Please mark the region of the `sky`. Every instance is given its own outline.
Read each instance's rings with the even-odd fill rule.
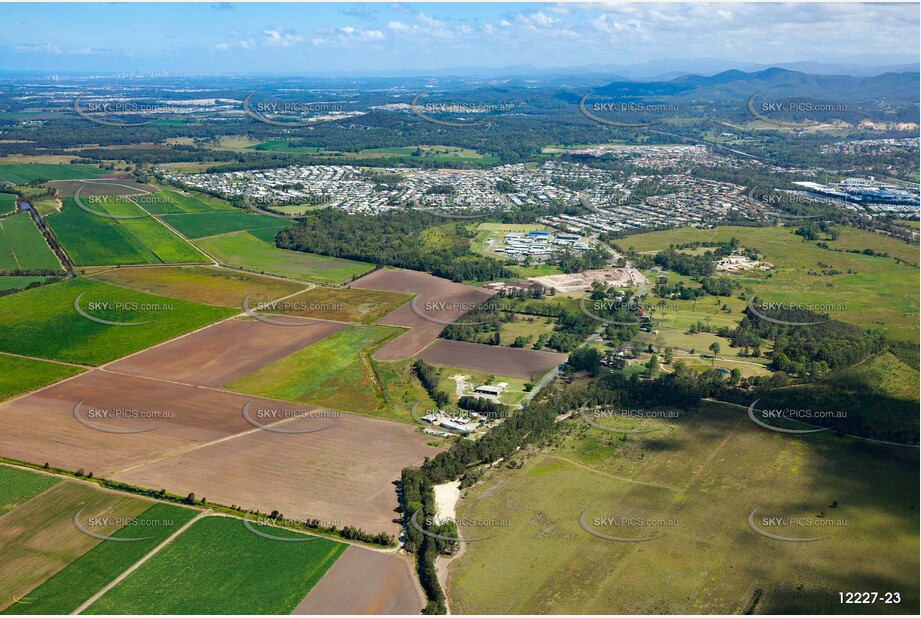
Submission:
[[[736,62],[764,64],[797,61],[887,64],[919,62],[919,3],[881,4],[575,3],[219,3],[34,3],[0,4],[0,22],[5,25],[0,43],[0,68],[29,71],[105,73],[109,72],[233,73],[321,76],[343,73],[395,73],[457,67],[632,65],[667,59],[721,58]]]

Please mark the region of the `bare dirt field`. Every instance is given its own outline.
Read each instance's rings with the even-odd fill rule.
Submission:
[[[436,339],[446,324],[440,322],[457,319],[491,296],[491,292],[453,282],[421,272],[404,270],[379,270],[352,283],[350,287],[416,294],[414,311],[409,302],[375,322],[382,325],[406,327],[411,329],[379,349],[372,357],[376,360],[382,361],[401,360],[412,357]]]
[[[410,615],[418,614],[425,605],[425,601],[415,582],[412,563],[409,557],[382,553],[351,546],[339,559],[291,614],[298,615],[387,615],[399,614]]]
[[[565,354],[540,350],[530,350],[456,341],[438,340],[423,350],[417,357],[429,363],[454,367],[484,373],[517,378],[528,379],[535,374],[542,374],[567,359]]]
[[[182,495],[192,492],[213,501],[268,512],[276,508],[288,518],[320,518],[339,526],[352,525],[369,531],[399,534],[399,524],[393,522],[398,502],[394,484],[404,467],[421,463],[426,456],[433,457],[440,450],[427,445],[424,436],[415,432],[415,426],[345,414],[330,418],[294,419],[279,426],[287,430],[320,429],[314,432],[282,434],[266,430],[257,430],[214,444],[132,469],[114,476],[119,480],[148,487],[164,487]],[[288,403],[271,402],[277,408],[317,410],[313,407]]]
[[[631,268],[615,268],[609,269],[590,270],[579,273],[533,277],[529,279],[546,287],[555,289],[559,293],[570,293],[590,291],[592,282],[599,281],[611,286],[624,288],[638,286],[644,278],[639,272]]]
[[[347,326],[339,323],[280,316],[275,316],[270,319],[304,326],[283,326],[252,319],[238,319],[228,320],[107,365],[109,370],[190,384],[217,387],[223,386],[272,362],[299,350]]]
[[[71,470],[82,468],[99,476],[148,461],[168,453],[175,453],[255,428],[242,417],[242,407],[251,397],[97,370],[93,370],[35,393],[0,405],[0,455],[39,464],[47,462],[53,466]],[[80,418],[99,429],[90,428],[74,417],[74,406],[85,399],[79,410]],[[107,431],[146,430],[142,433],[111,433]],[[135,418],[129,418],[125,411],[135,412]]]
[[[134,195],[138,194],[156,192],[158,187],[139,183],[130,179],[103,179],[90,180],[70,180],[48,181],[48,185],[58,190],[58,197],[65,198],[73,197],[74,192],[82,187],[81,196],[102,195]]]

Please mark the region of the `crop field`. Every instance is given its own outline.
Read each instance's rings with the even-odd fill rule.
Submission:
[[[155,503],[113,534],[113,538],[144,539],[136,541],[125,541],[101,542],[36,588],[28,592],[28,603],[12,605],[3,613],[31,615],[70,614],[195,516],[197,511],[163,503]]]
[[[361,262],[280,249],[247,232],[235,233],[198,240],[197,243],[221,263],[245,268],[269,274],[273,274],[326,284],[342,284],[373,269],[373,265]]]
[[[6,513],[35,496],[49,489],[58,483],[60,479],[4,465],[0,465],[0,516]]]
[[[188,238],[197,239],[231,233],[266,228],[278,230],[291,226],[290,222],[260,214],[249,214],[239,210],[235,210],[227,212],[197,212],[163,216],[164,221]]]
[[[219,387],[263,368],[274,361],[278,361],[347,327],[343,324],[284,317],[283,322],[289,326],[250,319],[237,319],[227,320],[156,347],[117,361],[107,366],[108,370],[189,384]],[[242,347],[232,355],[226,352],[235,345]]]
[[[91,178],[105,174],[103,170],[94,165],[76,164],[5,164],[0,166],[0,180],[16,184],[25,184],[38,179],[53,180],[63,180],[87,178]]]
[[[887,258],[827,250],[794,234],[792,228],[720,227],[714,230],[682,229],[630,236],[617,242],[623,248],[633,248],[640,252],[665,250],[669,245],[697,241],[728,241],[735,236],[745,248],[753,248],[765,255],[765,260],[775,265],[775,270],[769,274],[749,272],[731,275],[744,286],[760,294],[759,299],[774,302],[791,302],[834,307],[827,312],[831,318],[869,328],[879,328],[892,339],[919,342],[919,269],[911,265],[896,263],[892,257]],[[906,245],[902,249],[896,241],[868,231],[852,229],[845,232],[838,241],[826,241],[831,248],[874,248],[894,256],[910,249],[914,251],[917,263],[917,248]],[[832,269],[839,274],[821,274]]]
[[[249,304],[255,309],[260,302],[267,302],[291,295],[310,285],[223,268],[200,266],[165,266],[161,267],[133,267],[110,269],[91,275],[93,280],[162,296],[207,304],[241,309],[243,298],[251,294]]]
[[[135,198],[141,207],[152,214],[161,215],[187,213],[208,213],[218,211],[234,211],[233,207],[215,200],[202,197],[201,199],[192,196],[179,193],[175,191],[163,190]]]
[[[577,416],[565,422],[565,435],[554,448],[528,453],[522,470],[492,469],[459,503],[458,517],[506,521],[508,525],[489,527],[490,539],[467,544],[465,554],[449,566],[449,596],[455,613],[743,613],[756,598],[755,613],[862,613],[868,608],[840,605],[837,591],[882,589],[901,592],[900,606],[873,605],[872,612],[918,612],[918,510],[918,458],[915,450],[872,444],[826,434],[793,437],[757,427],[742,409],[707,403],[704,407],[672,418],[647,418],[629,422],[633,426],[654,431],[626,436],[591,427]],[[757,508],[756,524],[771,533],[792,538],[828,537],[811,542],[785,542],[761,536],[748,526],[748,516]],[[595,537],[578,523],[582,512],[588,529],[633,543]],[[604,419],[600,423],[624,428],[624,420]],[[791,518],[778,525],[766,524],[764,518]],[[466,529],[469,537],[485,531]]]
[[[378,350],[372,358],[379,361],[401,360],[412,357],[436,339],[445,326],[444,321],[455,320],[469,311],[472,307],[490,297],[491,293],[478,288],[456,283],[418,271],[381,269],[352,283],[351,288],[391,291],[415,295],[416,312],[408,302],[378,320],[377,324],[403,327],[409,330]]]
[[[517,378],[527,379],[536,374],[542,375],[565,360],[567,355],[550,351],[506,347],[439,339],[424,349],[417,357],[431,364],[451,366],[486,374],[504,375]]]
[[[284,304],[278,305],[279,313],[309,318],[349,322],[371,323],[409,301],[412,297],[404,293],[354,288],[335,288],[318,286],[284,300]]]
[[[150,506],[150,502],[127,496],[99,490],[88,484],[66,481],[59,483],[6,514],[0,521],[0,611],[15,603],[14,599],[22,599],[32,590],[102,541],[80,531],[73,523],[75,515],[82,509],[84,526],[96,534],[107,536],[117,531],[122,526],[118,519],[136,517]],[[96,525],[86,523],[90,517],[97,518]]]
[[[8,399],[37,389],[79,373],[83,370],[78,367],[13,356],[0,353],[0,402]]]
[[[348,547],[344,544],[320,538],[307,542],[286,542],[263,538],[247,530],[238,518],[208,517],[196,522],[166,547],[104,595],[86,610],[85,614],[202,614],[211,613],[240,614],[289,614]],[[296,532],[252,524],[256,529],[284,538],[299,538]]]
[[[0,193],[0,214],[4,214],[10,212],[16,211],[16,203],[18,196],[12,193]]]
[[[61,270],[61,264],[28,213],[22,213],[0,219],[0,271],[31,270]]]
[[[313,344],[265,366],[227,385],[230,390],[265,397],[305,403],[365,414],[372,414],[384,404],[378,380],[370,363],[368,350],[375,348],[398,333],[397,329],[379,326],[351,326]]]
[[[234,314],[232,309],[206,306],[179,300],[165,298],[82,279],[73,280],[26,291],[0,298],[0,351],[83,364],[101,364],[193,330]],[[84,294],[80,301],[81,309],[93,317],[110,321],[150,323],[128,327],[96,323],[78,314],[73,304],[80,294]],[[121,308],[105,307],[101,303],[122,303]]]
[[[157,192],[157,187],[151,185],[140,183],[130,178],[102,178],[93,180],[57,180],[47,183],[57,190],[59,198],[71,198],[78,189],[81,197],[96,196],[109,196],[118,195],[131,197]]]
[[[425,600],[417,588],[412,560],[408,557],[382,554],[351,545],[291,614],[298,615],[386,615],[397,614],[412,615],[420,613],[425,604]],[[362,582],[362,586],[355,586],[353,582]]]
[[[89,213],[79,208],[71,198],[66,198],[61,213],[49,215],[45,220],[76,266],[127,264],[145,264],[177,262],[206,262],[208,257],[152,217],[140,219],[111,219]],[[105,212],[131,216],[144,213],[134,204],[99,201],[87,207]]]

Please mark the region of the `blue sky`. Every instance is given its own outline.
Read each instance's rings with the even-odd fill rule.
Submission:
[[[473,66],[496,67],[527,64],[543,67],[641,63],[664,59],[722,58],[740,62],[769,63],[796,61],[887,63],[917,62],[919,57],[919,4],[738,4],[508,3],[248,3],[0,4],[0,21],[5,27],[0,45],[0,65],[8,69],[47,71],[215,73],[264,73],[326,75],[338,72],[379,72]]]

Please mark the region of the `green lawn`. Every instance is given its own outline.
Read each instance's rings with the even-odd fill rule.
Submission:
[[[66,365],[0,354],[0,401],[35,390],[81,372],[81,368]]]
[[[55,485],[60,481],[56,478],[0,464],[0,516]]]
[[[291,277],[319,283],[334,284],[342,284],[373,269],[373,265],[361,262],[288,250],[279,249],[248,232],[231,234],[198,240],[197,244],[223,264],[238,266],[265,273]]]
[[[113,534],[114,538],[146,538],[141,541],[113,541],[100,543],[39,586],[28,593],[29,603],[13,605],[2,614],[69,614],[194,517],[198,511],[163,503],[156,503]]]
[[[374,349],[392,337],[401,333],[401,329],[382,326],[353,326],[333,334],[290,355],[276,361],[227,385],[228,389],[244,393],[368,414],[372,414],[383,404],[379,386],[372,372],[369,356]]]
[[[208,306],[156,296],[82,279],[74,279],[66,282],[25,291],[10,296],[0,297],[0,351],[85,364],[101,364],[201,327],[234,314],[234,309]],[[140,326],[115,326],[97,323],[83,317],[76,312],[74,302],[80,293],[85,293],[80,302],[83,311],[100,319],[123,322],[151,322]],[[127,303],[121,308],[93,308],[92,303]],[[138,308],[130,307],[135,302]]]
[[[48,270],[57,271],[62,269],[61,265],[42,234],[36,226],[28,213],[25,212],[0,219],[0,271],[31,270]]]
[[[196,213],[177,215],[165,215],[162,219],[188,238],[196,239],[234,232],[252,230],[262,228],[282,229],[290,226],[291,222],[259,214],[248,214],[242,211],[237,210],[229,212]]]
[[[87,609],[88,614],[289,614],[316,584],[346,549],[347,545],[320,538],[307,542],[287,542],[263,538],[247,530],[239,519],[227,517],[210,517],[199,521]],[[276,528],[257,526],[259,530],[275,536],[297,537],[298,533]]]
[[[37,179],[54,180],[66,180],[96,177],[107,173],[95,165],[75,164],[5,164],[0,166],[0,179],[15,184],[24,184]]]

